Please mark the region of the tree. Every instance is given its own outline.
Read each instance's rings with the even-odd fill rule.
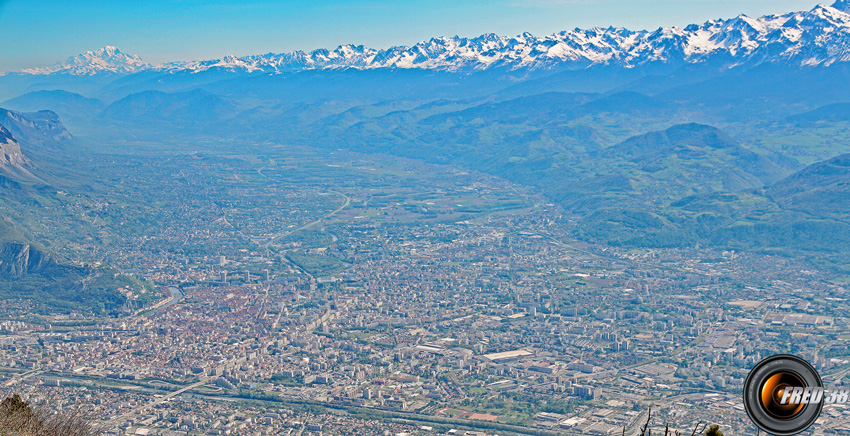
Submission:
[[[55,414],[42,407],[32,408],[29,403],[22,399],[18,394],[4,399],[0,404],[0,434],[7,435],[52,436],[94,436],[98,434],[84,418],[77,412],[66,414]]]
[[[32,411],[28,403],[22,400],[18,394],[14,394],[12,397],[8,397],[0,403],[0,412],[3,416],[18,415],[32,415]]]
[[[691,436],[695,436],[705,430],[705,434],[707,436],[724,436],[722,432],[719,432],[719,426],[717,425],[711,426],[707,431],[705,429],[707,424],[703,424],[700,420],[693,429]],[[639,436],[652,436],[652,429],[649,428],[652,415],[652,409],[650,406],[645,423],[639,428]],[[665,424],[664,431],[664,436],[682,436],[679,430],[671,429],[669,428],[669,424]],[[626,436],[626,427],[624,425],[621,435]],[[718,433],[708,433],[711,431],[715,431]],[[701,425],[703,429],[699,429]]]
[[[712,425],[704,432],[705,436],[724,436],[724,434],[720,430],[719,425]]]

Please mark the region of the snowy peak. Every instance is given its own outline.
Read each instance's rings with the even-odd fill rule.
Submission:
[[[850,14],[842,10],[821,5],[818,5],[802,18],[804,21],[808,21],[811,25],[844,26],[850,21]]]
[[[218,60],[211,63],[211,67],[216,67],[232,71],[242,70],[250,72],[256,68],[251,65],[233,55],[229,54]]]
[[[784,63],[798,66],[825,65],[850,61],[850,12],[850,0],[842,0],[831,7],[820,5],[809,11],[753,18],[743,15],[727,20],[714,20],[681,28],[671,27],[648,31],[633,31],[621,28],[576,29],[538,38],[528,32],[512,37],[485,34],[475,38],[437,37],[409,46],[399,46],[378,50],[355,45],[342,45],[333,50],[325,49],[239,58],[241,71],[275,73],[317,69],[342,69],[410,68],[464,72],[500,67],[511,69],[562,68],[583,68],[593,64],[614,64],[630,67],[651,63],[687,64],[710,63],[720,68],[763,63]],[[192,65],[193,72],[219,65],[215,63],[203,62]]]
[[[23,73],[42,75],[61,73],[76,75],[92,75],[100,73],[112,73],[129,74],[147,69],[152,66],[144,62],[138,56],[125,54],[116,47],[112,46],[108,46],[94,51],[89,51],[70,57],[65,61],[49,67],[40,67],[24,70]]]
[[[209,70],[218,70],[233,73],[246,72],[250,73],[259,70],[252,57],[238,58],[231,53],[219,59],[199,61],[177,62],[169,63],[150,68],[155,70],[170,73],[186,72],[191,73],[197,73]]]
[[[579,69],[595,64],[608,64],[631,67],[654,63],[681,64],[708,64],[719,69],[766,63],[780,63],[799,67],[850,62],[850,0],[839,0],[831,6],[817,5],[813,10],[754,18],[743,15],[727,20],[714,20],[681,28],[670,27],[649,31],[633,31],[621,28],[575,29],[537,38],[528,32],[512,37],[485,34],[475,38],[437,37],[409,46],[399,46],[378,50],[358,45],[349,44],[330,49],[237,57],[229,54],[221,59],[171,63],[153,67],[112,47],[81,54],[53,67],[25,70],[32,74],[95,74],[100,72],[129,73],[150,69],[170,74],[212,71],[246,74],[253,73],[273,74],[322,69],[367,69],[396,68],[467,72],[496,68],[517,69]]]

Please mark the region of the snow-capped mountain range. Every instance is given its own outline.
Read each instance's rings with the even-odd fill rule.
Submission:
[[[70,57],[65,61],[49,67],[39,67],[22,70],[23,74],[44,75],[60,73],[75,75],[91,75],[105,72],[110,73],[128,74],[152,68],[153,66],[141,60],[138,56],[125,54],[116,47],[112,46],[108,46],[94,51],[88,51],[78,55]]]
[[[399,46],[380,50],[354,45],[342,45],[333,50],[298,51],[282,54],[270,54],[241,57],[229,56],[216,60],[177,62],[154,66],[146,63],[137,56],[125,54],[113,46],[75,56],[57,65],[23,70],[25,74],[42,75],[55,74],[90,75],[106,72],[126,74],[149,70],[167,73],[190,72],[195,73],[213,69],[226,71],[276,73],[320,69],[342,69],[413,68],[462,72],[501,67],[509,69],[563,68],[581,68],[594,64],[613,64],[630,67],[652,63],[683,64],[714,63],[718,66],[754,65],[766,62],[783,62],[798,66],[825,66],[850,61],[850,0],[840,0],[831,6],[819,5],[807,12],[797,12],[753,18],[743,15],[727,20],[712,20],[700,25],[662,28],[652,31],[634,31],[622,28],[577,29],[537,38],[528,32],[511,38],[489,34],[474,38],[448,37],[432,38],[409,47]]]

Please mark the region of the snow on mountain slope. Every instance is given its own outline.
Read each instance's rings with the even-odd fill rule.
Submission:
[[[38,75],[45,75],[57,73],[64,73],[74,75],[92,75],[100,73],[117,73],[128,74],[151,68],[151,65],[144,62],[138,56],[125,54],[116,47],[107,46],[95,51],[88,51],[69,58],[65,61],[49,67],[39,67],[25,70],[21,72]]]
[[[766,63],[785,63],[797,66],[829,65],[850,60],[850,0],[840,0],[831,7],[819,5],[807,12],[797,12],[753,18],[743,15],[727,20],[714,20],[681,28],[671,27],[648,31],[633,31],[621,28],[576,29],[538,38],[528,33],[509,38],[488,33],[475,38],[448,37],[432,38],[409,47],[401,46],[378,50],[356,45],[342,45],[333,50],[298,51],[281,54],[270,54],[241,57],[227,56],[222,59],[171,63],[153,67],[112,47],[82,54],[52,67],[24,70],[30,74],[65,73],[79,75],[95,74],[99,72],[130,73],[145,70],[153,70],[165,73],[196,73],[208,71],[280,73],[319,69],[341,69],[412,68],[464,72],[500,67],[511,69],[564,68],[582,68],[594,64],[612,64],[630,67],[651,63],[684,64],[704,63],[719,67]]]

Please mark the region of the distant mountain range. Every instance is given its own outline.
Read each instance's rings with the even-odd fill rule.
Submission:
[[[754,18],[743,16],[679,28],[638,31],[616,28],[565,31],[548,37],[484,35],[476,38],[435,38],[412,46],[377,50],[351,45],[325,50],[154,65],[110,47],[76,56],[58,65],[0,75],[0,126],[0,149],[6,158],[0,169],[24,188],[7,191],[19,211],[28,212],[35,197],[22,181],[21,168],[46,179],[52,173],[45,168],[80,143],[100,153],[212,151],[262,154],[266,146],[300,146],[399,156],[485,172],[538,190],[571,214],[577,238],[606,244],[651,247],[709,246],[804,256],[850,272],[850,228],[846,157],[850,143],[850,0],[806,11]],[[74,175],[81,188],[96,180],[94,174]],[[32,226],[10,223],[10,227],[25,230]],[[74,144],[65,125],[76,135]]]
[[[595,64],[607,64],[631,67],[657,63],[680,65],[689,64],[708,64],[721,68],[777,63],[799,66],[828,65],[850,61],[850,2],[841,0],[830,6],[819,5],[812,10],[753,18],[743,15],[730,19],[714,20],[681,28],[673,27],[637,31],[621,28],[576,29],[542,37],[526,33],[513,37],[486,34],[475,38],[439,37],[413,45],[376,49],[350,44],[331,49],[238,57],[230,55],[220,59],[169,63],[161,65],[152,65],[110,46],[78,55],[56,65],[23,70],[22,74],[41,75],[64,74],[71,75],[128,74],[149,71],[174,74],[187,71],[194,73],[211,70],[248,73],[282,73],[321,69],[378,69],[385,68],[422,69],[459,72],[501,68],[509,70],[551,68],[576,69]]]
[[[141,60],[138,56],[125,54],[116,47],[108,46],[94,51],[88,51],[69,58],[65,61],[49,67],[36,67],[22,70],[23,74],[41,75],[58,74],[81,75],[91,75],[103,73],[128,74],[152,68],[153,66]]]

